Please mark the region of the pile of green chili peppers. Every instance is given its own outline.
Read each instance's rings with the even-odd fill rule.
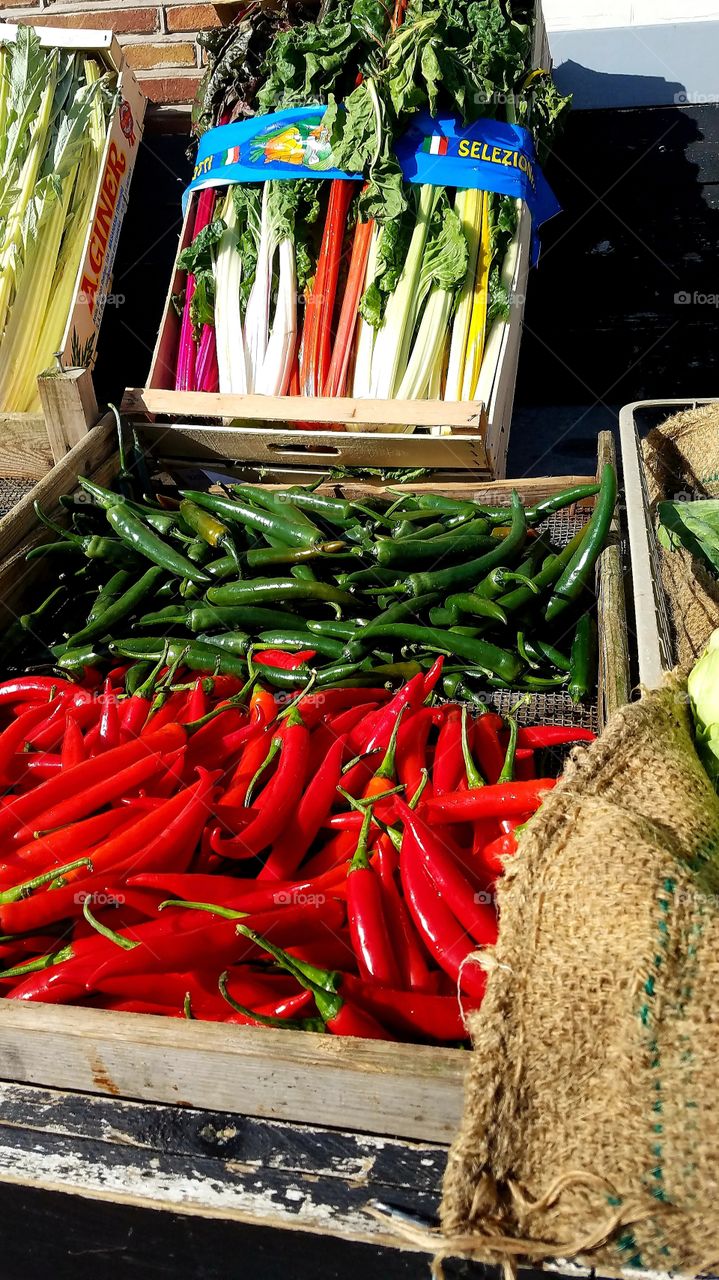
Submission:
[[[28,558],[60,563],[51,593],[18,623],[5,641],[4,667],[33,648],[36,663],[73,674],[88,666],[133,661],[140,672],[163,657],[197,671],[245,674],[256,651],[316,652],[309,666],[258,666],[258,673],[277,688],[296,688],[314,674],[316,687],[406,679],[445,654],[445,691],[451,696],[479,697],[482,689],[568,690],[576,702],[591,695],[596,681],[596,631],[592,615],[596,561],[607,540],[616,499],[616,474],[608,464],[598,484],[575,487],[528,508],[513,491],[508,506],[493,506],[427,493],[395,493],[357,503],[298,486],[279,490],[233,483],[209,491],[179,490],[175,496],[155,496],[147,474],[129,484],[126,472],[113,490],[81,477],[79,483],[91,501],[61,500],[69,518],[67,528],[37,511],[55,539],[33,548]],[[554,546],[543,524],[553,513],[596,494],[592,517],[564,547]]]

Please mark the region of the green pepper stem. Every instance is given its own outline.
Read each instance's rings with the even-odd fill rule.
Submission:
[[[7,969],[0,971],[0,979],[19,977],[48,968],[72,958],[74,953],[71,944],[58,950],[32,960],[27,961]]]
[[[219,977],[218,986],[221,996],[231,1008],[259,1025],[268,1026],[284,1029],[320,1031],[324,1033],[325,1027],[322,1019],[286,1019],[276,1016],[263,1015],[241,1004],[233,998],[227,989],[228,972],[224,971]]]
[[[348,874],[360,870],[370,870],[370,865],[368,850],[369,833],[372,821],[372,807],[366,806],[356,848],[348,869]]]
[[[247,926],[237,924],[237,933],[246,937],[273,957],[277,964],[291,974],[307,989],[320,990],[327,994],[336,994],[342,976],[336,971],[324,969],[293,957]]]
[[[510,735],[504,762],[503,766],[498,779],[498,784],[510,782],[513,780],[514,774],[515,759],[518,736],[518,723],[515,717],[510,714],[508,721],[510,731]]]
[[[90,894],[87,894],[83,902],[83,914],[88,924],[100,934],[119,947],[127,951],[132,950],[139,946],[141,942],[126,938],[102,923],[94,916],[90,908]]]
[[[282,748],[283,740],[275,736],[272,740],[266,756],[252,778],[248,786],[245,798],[245,807],[250,807],[255,788],[261,777],[265,771],[270,765]]]
[[[82,867],[88,868],[92,866],[91,860],[86,857],[76,860],[62,867],[51,870],[12,887],[0,893],[0,904],[12,903],[28,897],[35,889],[52,882],[62,876]]]
[[[384,757],[374,776],[381,779],[393,780],[395,773],[395,764],[396,750],[399,730],[403,716],[407,708],[405,703],[400,710],[396,718],[392,731],[388,746]]]
[[[461,719],[461,734],[462,750],[468,789],[476,789],[485,785],[485,781],[473,760],[468,739],[467,718],[467,708],[466,704],[462,706]]]
[[[194,901],[187,901],[180,899],[166,899],[158,905],[158,912],[167,907],[177,907],[183,909],[197,910],[220,916],[225,919],[235,920],[245,918],[249,913],[228,908],[218,904]]]

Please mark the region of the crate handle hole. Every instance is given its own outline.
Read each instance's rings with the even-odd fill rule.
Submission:
[[[320,458],[329,456],[336,457],[340,457],[340,449],[334,446],[308,446],[304,448],[293,445],[289,445],[277,444],[269,442],[267,446],[268,451],[281,455],[289,457],[296,456],[305,459],[311,457],[316,457]]]

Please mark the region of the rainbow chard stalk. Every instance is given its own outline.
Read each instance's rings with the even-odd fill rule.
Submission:
[[[193,272],[188,272],[179,343],[175,386],[175,390],[195,390],[197,377],[196,366],[198,344],[195,340],[195,325],[193,321],[193,300],[196,288],[196,278]],[[202,231],[212,223],[215,200],[215,192],[211,188],[199,192],[193,229],[193,237],[197,237]]]

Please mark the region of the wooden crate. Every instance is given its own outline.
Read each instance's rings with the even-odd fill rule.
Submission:
[[[36,30],[43,46],[91,52],[117,76],[118,102],[109,124],[97,186],[92,219],[87,229],[84,250],[75,285],[75,293],[61,342],[60,361],[63,371],[50,370],[38,379],[41,412],[0,414],[0,474],[12,478],[40,479],[97,421],[98,415],[90,371],[96,359],[97,339],[104,309],[112,287],[112,272],[117,243],[128,200],[128,192],[141,138],[146,101],[131,68],[126,64],[124,52],[111,31],[43,27]],[[16,25],[0,23],[0,42],[13,40],[18,29]]]
[[[78,1008],[37,1005],[0,1000],[0,1079],[31,1084],[299,1122],[321,1120],[326,1125],[434,1142],[449,1142],[459,1121],[467,1056],[463,1050],[305,1035],[261,1028],[226,1026]],[[31,579],[41,571],[40,562],[26,563],[25,552],[47,536],[47,530],[38,527],[32,501],[57,514],[59,496],[75,491],[78,475],[89,475],[106,484],[118,470],[113,420],[106,418],[72,450],[0,524],[0,599],[6,614],[19,612]],[[598,604],[601,657],[598,719],[602,720],[628,698],[623,586],[617,535],[600,560]],[[408,489],[508,501],[513,484],[504,481],[495,483],[410,485]],[[514,485],[526,500],[539,500],[587,477],[528,479]],[[181,436],[176,428],[169,461],[166,438],[149,431],[145,442],[157,463],[168,457],[168,467],[181,458]],[[600,465],[614,453],[611,434],[600,436]],[[349,496],[378,490],[379,485],[353,483],[342,487]],[[588,517],[593,502],[591,498],[582,508]],[[215,455],[216,470],[225,461]],[[192,462],[192,440],[186,442]]]

